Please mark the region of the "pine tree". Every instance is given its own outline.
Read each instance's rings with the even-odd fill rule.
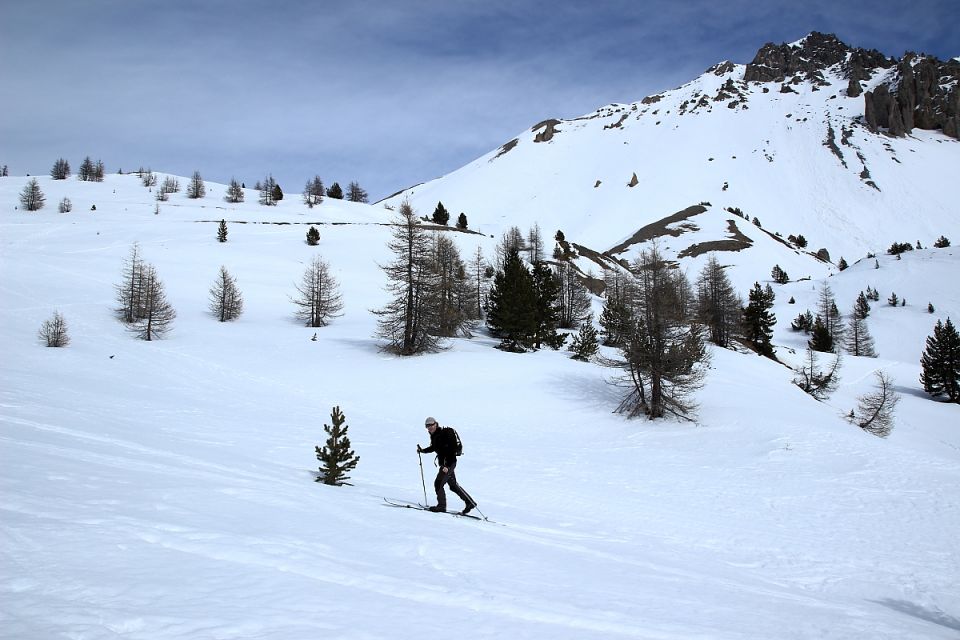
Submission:
[[[835,346],[839,345],[843,337],[843,329],[842,318],[836,304],[832,290],[828,283],[824,282],[820,288],[818,300],[817,313],[825,328],[829,336],[829,341],[820,341],[820,346],[825,346],[829,343],[829,347],[826,351],[833,351]],[[821,347],[814,350],[824,351]]]
[[[447,225],[450,217],[449,213],[442,203],[438,201],[438,203],[432,215],[431,219],[434,223],[442,225]]]
[[[368,203],[368,194],[357,182],[353,181],[348,185],[347,200],[351,202],[362,203]]]
[[[460,229],[464,229],[464,230],[468,228],[468,224],[467,217],[465,213],[461,212],[458,217],[456,225],[456,228]]]
[[[242,186],[232,177],[224,198],[226,202],[234,204],[244,202],[245,195]]]
[[[327,189],[326,194],[328,198],[339,199],[341,200],[345,197],[343,191],[338,182],[334,182],[331,187]]]
[[[808,346],[811,350],[821,352],[832,352],[834,347],[834,342],[826,325],[820,315],[817,315],[814,322],[811,332],[812,336],[808,342]]]
[[[219,223],[217,235],[218,242],[223,243],[227,242],[228,231],[227,226],[224,218]]]
[[[55,311],[52,317],[43,323],[38,333],[39,338],[44,342],[47,347],[64,347],[68,345],[70,341],[66,322],[60,311]]]
[[[307,244],[311,246],[315,246],[319,244],[320,238],[320,233],[314,226],[310,226],[306,235],[306,240]]]
[[[626,345],[632,330],[631,307],[632,289],[630,280],[618,271],[604,271],[604,288],[605,304],[599,320],[602,330],[603,344],[607,346],[622,347]]]
[[[858,398],[858,407],[854,419],[857,426],[878,437],[886,437],[893,431],[893,416],[895,408],[900,399],[893,386],[893,380],[885,373],[881,371],[876,371],[876,386],[874,391]]]
[[[861,291],[855,302],[852,314],[854,318],[861,319],[865,319],[869,316],[870,306],[866,295]]]
[[[342,298],[339,292],[339,284],[330,271],[329,265],[318,256],[314,256],[313,260],[305,271],[300,285],[296,285],[298,296],[292,299],[297,308],[295,315],[297,319],[304,321],[308,327],[324,327],[335,317],[339,316],[343,307]]]
[[[934,243],[934,248],[946,248],[950,246],[950,240],[942,234]]]
[[[537,298],[532,276],[520,258],[517,249],[511,249],[505,258],[503,270],[497,272],[489,294],[487,313],[487,325],[495,335],[502,339],[499,348],[509,351],[524,351],[534,345],[534,337],[537,332]]]
[[[779,284],[785,284],[789,282],[789,277],[787,273],[777,264],[773,268],[771,272],[771,276],[774,281]]]
[[[892,292],[890,296],[888,297],[887,301],[889,305],[894,307],[899,306],[900,300],[896,293]]]
[[[599,350],[598,334],[593,325],[593,318],[591,316],[582,322],[578,333],[573,339],[570,349],[573,354],[572,359],[588,362]]]
[[[55,162],[51,170],[51,177],[55,180],[62,180],[66,179],[70,176],[71,172],[70,166],[68,161],[62,158],[58,158]]]
[[[331,416],[332,426],[324,423],[324,429],[328,436],[324,447],[315,446],[317,459],[322,463],[316,481],[329,485],[340,486],[347,483],[350,478],[347,474],[357,466],[359,458],[351,448],[351,444],[348,435],[348,427],[345,423],[346,418],[338,406],[332,408]]]
[[[274,182],[272,189],[272,197],[274,202],[278,202],[282,200],[284,196],[282,189],[278,183]]]
[[[775,298],[772,290],[769,286],[762,288],[756,281],[754,286],[749,293],[748,304],[743,313],[744,328],[745,338],[759,354],[768,357],[773,357],[774,353],[772,345],[773,327],[776,323],[776,317],[771,311]]]
[[[846,270],[849,266],[846,260],[841,256],[837,264],[838,269],[841,271]]]
[[[237,319],[243,312],[243,300],[242,295],[237,286],[235,278],[227,271],[226,267],[221,266],[218,277],[210,291],[210,304],[209,308],[212,314],[216,316],[221,323]]]
[[[200,171],[195,171],[192,176],[186,190],[186,196],[191,199],[200,199],[205,197],[206,191],[204,182],[199,172]]]
[[[942,395],[946,395],[950,402],[960,403],[960,336],[948,316],[945,323],[938,320],[934,328],[933,335],[926,338],[926,348],[921,358],[921,365],[922,369],[920,381],[927,393],[935,397]]]
[[[554,349],[559,349],[566,337],[557,333],[558,313],[559,282],[549,265],[541,261],[533,264],[532,275],[534,292],[535,328],[533,347],[538,350],[543,343]]]
[[[535,265],[543,260],[544,255],[542,235],[538,224],[534,223],[533,227],[528,230],[527,239],[527,243],[528,259],[531,264]]]
[[[438,336],[451,337],[463,334],[468,334],[467,325],[474,316],[471,309],[472,288],[468,282],[466,266],[462,260],[456,245],[446,233],[434,233],[431,263],[436,277],[436,310],[438,322],[437,329]]]
[[[43,208],[45,204],[45,196],[41,190],[38,182],[36,178],[32,178],[24,188],[20,195],[20,202],[22,207],[27,211],[36,211]]]

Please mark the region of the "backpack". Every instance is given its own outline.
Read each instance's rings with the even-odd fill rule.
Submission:
[[[447,427],[453,434],[455,442],[455,455],[458,457],[463,455],[463,448],[461,440],[456,430],[452,427]]]

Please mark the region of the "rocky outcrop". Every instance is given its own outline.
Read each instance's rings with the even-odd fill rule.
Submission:
[[[531,131],[536,133],[534,140],[537,143],[550,141],[556,133],[561,131],[555,127],[560,124],[560,121],[556,119],[549,119],[539,123],[532,128]]]
[[[782,82],[789,76],[800,74],[812,74],[812,78],[823,69],[846,61],[851,49],[833,35],[813,32],[802,41],[800,47],[786,44],[776,45],[768,42],[760,49],[751,63],[747,65],[744,80],[760,82]]]
[[[941,129],[945,135],[960,139],[960,63],[955,60],[943,62],[932,56],[918,57],[914,54],[908,54],[898,63],[896,76],[892,81],[864,94],[865,106],[865,122],[872,131],[877,132],[883,129],[891,136],[903,136],[911,133],[914,128],[929,130]]]

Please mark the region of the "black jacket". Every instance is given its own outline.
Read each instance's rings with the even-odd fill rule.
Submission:
[[[448,427],[438,427],[431,436],[431,443],[429,447],[422,449],[423,453],[431,453],[436,452],[440,466],[452,467],[456,465],[456,461],[457,439],[454,430]]]

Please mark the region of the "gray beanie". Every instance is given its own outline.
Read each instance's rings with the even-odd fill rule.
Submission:
[[[435,418],[431,417],[427,417],[425,420],[425,426],[435,425],[438,424]]]

